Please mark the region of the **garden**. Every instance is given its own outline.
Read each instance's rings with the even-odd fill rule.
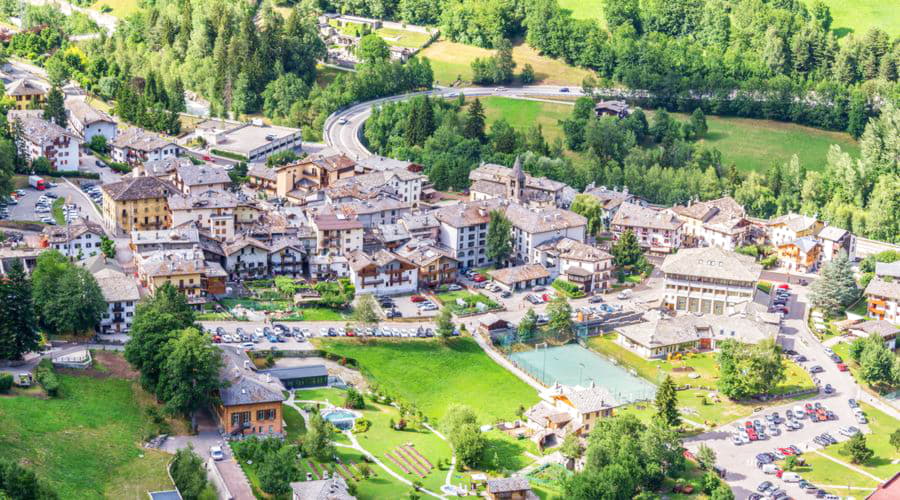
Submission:
[[[222,319],[247,319],[240,309],[264,313],[282,321],[342,321],[347,319],[352,312],[351,302],[355,293],[353,285],[347,280],[343,279],[336,282],[324,281],[311,286],[302,280],[280,276],[273,279],[248,280],[243,283],[251,296],[239,298],[224,298],[218,302],[228,313],[205,311],[199,319],[207,320]],[[296,305],[294,298],[297,293],[305,298]],[[230,318],[220,318],[224,314]]]
[[[449,309],[456,315],[463,315],[500,309],[502,307],[491,299],[483,294],[479,293],[474,293],[464,290],[440,293],[436,295],[437,300],[445,307]]]

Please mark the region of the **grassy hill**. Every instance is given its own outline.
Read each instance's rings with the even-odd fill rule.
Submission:
[[[900,6],[896,1],[874,0],[822,0],[830,9],[833,19],[832,28],[839,38],[851,33],[861,36],[871,27],[879,27],[893,37],[900,35]],[[814,0],[803,0],[807,6],[811,6]]]

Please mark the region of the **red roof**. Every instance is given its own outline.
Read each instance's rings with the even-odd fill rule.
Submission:
[[[900,472],[898,472],[893,477],[882,484],[872,493],[866,497],[866,500],[895,500],[900,498]]]

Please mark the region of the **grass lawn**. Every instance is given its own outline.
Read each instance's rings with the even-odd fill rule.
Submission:
[[[900,427],[899,421],[867,404],[861,402],[860,406],[865,413],[869,422],[870,433],[865,435],[867,446],[874,451],[874,457],[868,462],[858,466],[885,481],[900,471],[900,463],[891,463],[895,459],[900,458],[900,454],[889,442],[890,434]],[[838,444],[827,448],[824,453],[844,462],[850,462],[850,458],[843,453],[842,445]]]
[[[895,3],[878,0],[822,0],[830,9],[833,19],[832,28],[838,38],[842,37],[852,32],[858,38],[862,37],[870,27],[879,27],[893,37],[900,35],[900,11]],[[804,0],[808,8],[812,6],[814,0]]]
[[[870,487],[874,489],[878,484],[869,477],[858,473],[815,453],[804,453],[803,457],[809,466],[798,467],[794,470],[805,479],[816,485],[835,485],[857,487]],[[863,493],[859,490],[850,490],[852,495],[862,498],[868,493]],[[834,494],[839,492],[830,491]],[[846,493],[845,491],[839,493]]]
[[[105,5],[113,9],[108,13],[119,18],[123,18],[138,11],[140,7],[141,0],[101,0],[90,6],[94,10],[101,11],[101,7]]]
[[[141,439],[152,432],[154,426],[145,412],[150,397],[142,393],[136,381],[99,374],[94,377],[66,375],[60,374],[60,397],[49,399],[26,396],[0,397],[0,418],[4,423],[0,438],[0,457],[26,464],[53,488],[61,498],[146,498],[147,489],[171,488],[165,468],[167,456],[140,448]]]
[[[527,407],[539,401],[536,391],[490,359],[471,338],[454,338],[443,344],[437,340],[383,340],[362,342],[354,339],[313,339],[317,346],[329,352],[357,360],[363,373],[372,381],[377,383],[386,394],[414,404],[431,419],[440,419],[450,404],[459,403],[470,406],[485,424],[500,419],[511,419],[520,405]]]
[[[464,82],[471,82],[472,77],[471,62],[476,58],[491,57],[494,51],[473,46],[442,40],[437,40],[419,54],[430,60],[434,72],[435,84],[448,85],[460,78]],[[535,71],[535,83],[552,85],[559,84],[580,85],[585,76],[590,75],[590,71],[568,65],[561,61],[540,55],[536,50],[523,43],[516,43],[513,50],[513,56],[517,66],[514,72],[518,74],[526,63],[531,64]]]
[[[316,85],[320,87],[325,87],[333,81],[337,76],[339,74],[349,72],[346,70],[342,70],[331,66],[317,65],[316,81]]]
[[[477,311],[476,304],[483,303],[489,310],[500,307],[496,302],[483,294],[479,293],[472,293],[465,290],[451,292],[446,292],[435,295],[443,306],[448,308],[453,312],[457,314],[463,314]],[[466,307],[461,306],[457,303],[457,299],[461,299],[467,303]]]
[[[336,406],[341,406],[345,400],[346,391],[340,389],[328,387],[330,388],[323,388],[296,390],[295,393],[295,400],[303,400],[326,401]]]
[[[502,117],[516,130],[523,132],[536,125],[541,125],[543,133],[548,142],[552,142],[556,137],[563,137],[563,132],[557,121],[567,119],[572,112],[573,107],[567,104],[498,97],[488,97],[480,99],[484,108],[487,127]]]
[[[572,17],[576,19],[595,19],[605,28],[606,24],[604,9],[601,0],[558,0],[558,3],[561,8],[572,11]]]
[[[63,206],[65,203],[65,198],[57,198],[52,202],[51,209],[51,214],[57,225],[61,226],[66,224],[65,217],[63,211]]]
[[[283,417],[287,429],[286,433],[287,440],[291,442],[296,442],[300,436],[306,433],[305,420],[298,410],[284,403],[282,407]]]
[[[408,48],[418,48],[424,45],[430,38],[430,34],[406,30],[398,29],[382,28],[375,31],[377,34],[389,44],[387,45]]]
[[[864,318],[868,318],[867,299],[863,297],[846,310],[848,311],[846,312],[856,314]]]

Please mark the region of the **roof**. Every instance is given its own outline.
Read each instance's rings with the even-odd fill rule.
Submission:
[[[623,191],[611,190],[603,186],[591,188],[586,190],[585,193],[597,198],[603,205],[606,210],[611,210],[617,208],[624,202],[635,199],[634,195],[628,193],[627,189],[623,189]]]
[[[883,483],[879,485],[877,489],[866,497],[865,500],[895,500],[900,497],[900,471]]]
[[[850,233],[847,230],[833,226],[827,226],[818,233],[817,238],[837,242],[841,240]]]
[[[136,230],[132,231],[131,236],[132,244],[137,245],[184,244],[195,244],[199,243],[199,231],[195,224],[183,224],[177,227],[167,229],[151,230]]]
[[[474,226],[488,223],[490,212],[501,207],[500,199],[491,199],[472,202],[467,202],[446,206],[438,209],[433,212],[434,217],[440,222],[456,228]]]
[[[625,101],[619,100],[603,100],[595,104],[595,110],[600,110],[607,109],[619,113],[624,112],[629,110],[629,106]]]
[[[224,255],[229,256],[237,252],[246,247],[251,246],[262,250],[268,253],[270,249],[264,243],[254,238],[244,235],[242,235],[234,240],[223,245]]]
[[[100,236],[104,236],[105,232],[99,224],[92,222],[86,218],[82,218],[79,222],[64,226],[48,226],[42,231],[47,237],[49,244],[60,243],[67,243],[87,233],[91,233]]]
[[[193,165],[189,157],[171,157],[165,159],[148,161],[143,163],[143,164],[140,168],[144,175],[159,177],[164,177],[169,175],[176,170],[176,167],[183,165]],[[135,169],[131,175],[136,176],[134,173],[139,169]]]
[[[201,192],[193,192],[189,195],[185,196],[180,194],[172,195],[169,199],[169,205],[171,210],[211,209],[222,208],[235,208],[241,205],[251,205],[241,201],[235,194],[226,191],[214,189],[208,189]]]
[[[545,278],[549,278],[550,275],[546,268],[538,264],[524,264],[524,265],[505,268],[489,272],[494,280],[509,285],[521,282]]]
[[[591,386],[585,389],[577,388],[566,388],[563,392],[566,397],[575,409],[582,413],[588,413],[616,407],[620,405],[609,391],[602,387],[596,386],[592,381]]]
[[[438,244],[432,240],[413,240],[395,250],[397,254],[422,268],[439,259],[444,258],[456,260],[449,249]]]
[[[46,94],[46,90],[41,86],[35,82],[29,79],[19,79],[10,83],[6,88],[6,94],[9,96],[17,96],[40,95]]]
[[[198,249],[180,251],[176,250],[155,252],[148,255],[138,263],[144,273],[151,277],[197,274],[202,274],[208,276],[223,277],[228,275],[218,262],[205,262],[202,252]]]
[[[137,127],[133,127],[123,131],[119,132],[111,144],[113,148],[125,148],[142,151],[151,152],[174,144],[173,142],[159,135],[145,131],[145,130]]]
[[[619,333],[633,342],[648,348],[654,348],[697,341],[702,338],[713,338],[717,340],[733,339],[741,342],[755,344],[764,339],[777,337],[780,327],[765,320],[764,316],[751,314],[719,315],[708,314],[700,316],[692,314],[684,314],[676,317],[658,313],[651,316],[648,321],[616,328]]]
[[[671,209],[680,217],[701,221],[705,227],[728,234],[739,232],[741,227],[746,227],[746,222],[744,218],[746,214],[744,208],[731,197],[727,196],[713,200],[690,203],[686,206],[675,206]]]
[[[504,199],[494,199],[467,202],[440,208],[434,212],[434,216],[441,222],[454,227],[465,227],[488,223],[490,219],[490,212],[494,210],[500,210],[512,224],[521,231],[534,234],[539,233],[563,230],[587,225],[587,219],[579,214],[560,208],[552,208],[532,209]]]
[[[224,406],[234,406],[261,403],[280,402],[284,399],[282,394],[245,377],[241,377],[232,381],[230,385],[220,389],[220,398]]]
[[[334,207],[336,210],[350,218],[370,214],[388,211],[409,209],[412,204],[387,196],[380,196],[372,199],[362,200],[354,200],[341,203]]]
[[[69,98],[65,100],[65,107],[69,113],[69,117],[77,121],[85,126],[95,123],[104,122],[115,124],[115,120],[108,114],[102,111],[96,109],[91,106],[82,98]]]
[[[151,500],[181,500],[183,498],[177,490],[164,490],[166,491],[161,491],[147,492]]]
[[[41,145],[55,141],[59,139],[67,137],[73,139],[79,140],[74,134],[54,123],[46,120],[32,113],[19,113],[11,112],[9,116],[9,120],[17,120],[21,123],[23,135],[30,141]]]
[[[678,230],[683,224],[677,217],[665,211],[659,211],[628,202],[622,202],[612,221],[612,225],[631,227],[649,228],[663,230]]]
[[[275,168],[280,169],[301,164],[311,164],[330,172],[335,172],[356,167],[357,163],[345,155],[340,154],[326,156],[322,155],[312,155],[304,159],[294,163],[281,166]]]
[[[897,300],[900,300],[900,280],[888,281],[878,277],[876,277],[870,281],[864,292],[866,296],[875,296],[884,297]]]
[[[535,249],[552,254],[565,259],[582,261],[587,262],[593,262],[612,259],[614,257],[598,247],[593,246],[567,237],[563,237],[547,241],[537,246]]]
[[[408,231],[412,232],[420,230],[425,230],[439,227],[440,223],[432,213],[422,213],[420,214],[407,214],[401,217],[398,221],[398,223],[404,226]]]
[[[349,494],[346,483],[340,475],[336,475],[329,479],[294,482],[290,483],[294,499],[303,500],[355,500],[356,497]]]
[[[406,259],[396,254],[386,250],[382,249],[370,255],[359,250],[350,252],[347,256],[350,268],[357,272],[371,265],[378,267],[383,267],[395,261],[399,261],[413,267],[415,265]]]
[[[277,180],[277,173],[275,169],[267,166],[264,164],[258,163],[260,164],[252,164],[248,171],[248,177],[254,177],[274,182]]]
[[[794,232],[800,232],[813,228],[818,221],[816,218],[794,213],[790,213],[770,220],[768,223],[769,226],[784,225],[790,230]]]
[[[815,247],[819,245],[815,238],[808,236],[803,237],[799,238],[792,243],[796,246],[804,253],[808,253],[814,249]]]
[[[362,223],[357,220],[330,214],[322,214],[313,217],[313,223],[317,229],[322,231],[331,230],[343,230],[362,229],[363,227]]]
[[[528,480],[523,477],[512,477],[508,478],[504,478],[488,479],[487,484],[487,491],[492,494],[516,492],[526,490],[530,490],[530,485]]]
[[[212,165],[206,165],[180,164],[175,167],[176,174],[183,184],[190,186],[217,184],[227,184],[231,180],[227,172],[224,168]]]
[[[525,187],[538,190],[555,192],[560,191],[567,186],[565,183],[549,179],[545,177],[534,177],[522,171],[521,162],[517,159],[519,169],[511,168],[495,164],[483,164],[469,172],[469,179],[474,182],[479,180],[488,182],[506,184],[510,179],[521,178],[519,176],[524,174],[525,183]]]
[[[102,292],[106,302],[118,302],[127,301],[136,302],[140,300],[140,293],[136,281],[132,278],[117,270],[111,268],[107,268],[92,273],[96,280]]]
[[[859,323],[851,327],[850,330],[858,330],[868,335],[873,333],[883,337],[896,336],[900,331],[900,327],[897,326],[888,321],[882,320],[871,320]]]
[[[250,124],[231,126],[225,122],[226,128],[220,132],[224,135],[216,145],[217,149],[234,152],[247,156],[252,152],[273,142],[278,141],[299,133],[300,129],[271,125],[262,126]],[[216,125],[208,128],[215,129]]]
[[[884,277],[889,276],[893,278],[900,278],[900,261],[890,263],[876,262],[875,267],[875,275],[880,277]]]
[[[705,248],[680,249],[677,253],[668,255],[660,267],[661,271],[666,274],[684,275],[698,278],[723,279],[746,282],[758,282],[763,267],[756,263],[754,258],[732,252],[716,247],[707,247]]]
[[[300,366],[296,367],[271,369],[262,371],[261,373],[268,374],[281,380],[285,380],[301,378],[327,376],[328,374],[325,365],[320,364],[318,365]]]
[[[129,201],[153,198],[166,198],[171,194],[177,192],[174,186],[167,182],[155,177],[144,176],[135,178],[125,178],[118,182],[103,185],[102,188],[114,201]]]

